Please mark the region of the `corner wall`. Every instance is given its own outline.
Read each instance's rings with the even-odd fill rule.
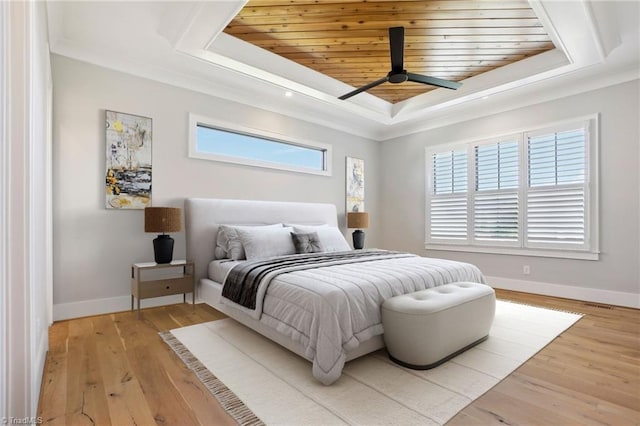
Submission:
[[[378,213],[379,187],[379,145],[369,140],[270,112],[58,56],[52,55],[54,90],[54,121],[53,125],[54,157],[53,193],[54,197],[54,320],[129,309],[131,263],[153,260],[152,241],[155,235],[143,233],[143,210],[114,211],[104,208],[105,132],[104,109],[151,117],[153,121],[153,206],[182,206],[185,197],[199,197],[333,203],[337,206],[340,224],[349,242],[352,236],[345,229],[345,155],[365,159],[365,207],[371,214],[372,226],[367,232],[367,247],[379,246],[379,217]],[[333,175],[329,177],[229,164],[188,158],[188,116],[190,112],[294,137],[333,144]],[[172,235],[177,240],[173,258],[179,259],[185,256],[184,232]],[[171,301],[167,298],[143,300],[143,306]],[[273,102],[287,102],[284,97]]]
[[[638,188],[640,184],[640,133],[638,125],[640,93],[640,80],[635,81],[435,129],[383,142],[380,157],[385,160],[381,172],[381,215],[384,225],[382,236],[386,248],[410,251],[423,255],[447,258],[476,264],[490,279],[490,283],[498,287],[571,298],[640,307],[640,213]],[[425,250],[425,148],[428,146],[494,136],[558,121],[587,115],[600,112],[600,261],[587,261],[524,256]],[[523,265],[530,265],[531,275],[523,276]]]
[[[50,75],[45,6],[44,2],[0,2],[0,242],[0,418],[4,424],[35,419],[48,342],[48,327],[50,319],[50,301],[48,297],[51,279],[48,259],[50,255],[49,199],[50,193],[48,173],[50,169],[49,138],[50,107],[49,103]]]

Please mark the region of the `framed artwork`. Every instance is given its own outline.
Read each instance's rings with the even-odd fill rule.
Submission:
[[[350,157],[346,157],[346,208],[347,212],[360,212],[364,211],[364,160]]]
[[[143,209],[151,204],[152,174],[152,119],[145,117],[107,110],[106,115],[106,175],[105,179],[106,209]]]

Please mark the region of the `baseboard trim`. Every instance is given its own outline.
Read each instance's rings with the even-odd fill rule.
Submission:
[[[640,309],[640,294],[572,286],[559,284],[542,282],[521,280],[501,277],[489,276],[485,276],[486,280],[493,288],[518,291],[530,293],[578,300]]]
[[[116,312],[127,311],[131,309],[131,296],[122,296],[113,298],[97,299],[58,304],[53,304],[53,320],[55,321]],[[184,302],[181,294],[179,295],[173,295],[141,300],[141,308],[153,307]],[[191,297],[187,296],[187,303],[190,303]]]
[[[486,276],[487,281],[492,287],[496,288],[586,301],[640,309],[640,294],[588,288],[558,284],[490,276]],[[55,321],[130,310],[131,296],[121,296],[121,297],[87,300],[53,305],[53,317]],[[141,307],[153,307],[183,302],[181,294],[142,300]],[[198,296],[196,303],[202,303],[202,299]],[[190,298],[186,297],[188,303]]]

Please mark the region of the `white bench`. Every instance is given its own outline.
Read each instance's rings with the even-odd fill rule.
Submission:
[[[384,302],[381,309],[385,343],[391,359],[395,362],[406,367],[417,369],[429,369],[437,366],[486,339],[489,333],[495,314],[495,291],[490,287],[483,284],[468,282],[457,282],[390,298]]]

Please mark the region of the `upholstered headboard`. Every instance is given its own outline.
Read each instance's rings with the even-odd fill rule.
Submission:
[[[189,198],[185,200],[186,257],[195,263],[196,283],[206,277],[209,263],[214,259],[214,251],[216,243],[218,228],[220,224],[259,225],[278,223],[311,224],[328,224],[332,226],[337,226],[337,211],[335,205],[320,203],[279,202],[261,201],[217,199]]]

